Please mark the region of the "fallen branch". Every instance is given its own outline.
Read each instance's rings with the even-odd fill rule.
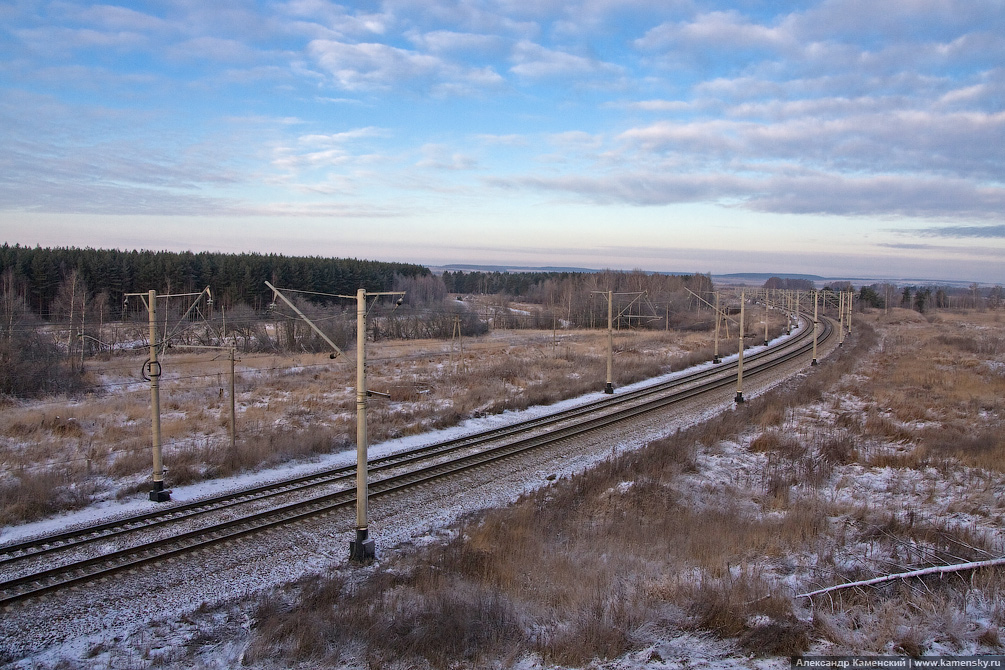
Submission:
[[[1001,565],[1005,565],[1005,558],[998,558],[989,560],[942,566],[937,566],[906,572],[887,575],[865,580],[841,584],[797,595],[797,598],[807,598],[841,589],[873,585],[889,581],[923,576],[933,574],[941,574]]]

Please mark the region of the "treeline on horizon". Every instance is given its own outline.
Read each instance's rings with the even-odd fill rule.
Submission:
[[[32,313],[46,320],[55,315],[56,305],[72,280],[85,287],[88,301],[100,296],[112,318],[120,317],[125,294],[144,293],[152,289],[160,293],[192,293],[210,287],[217,304],[227,308],[243,304],[257,311],[264,309],[274,298],[265,284],[266,280],[281,288],[340,295],[354,295],[359,287],[370,291],[411,290],[410,303],[424,302],[447,293],[501,295],[546,304],[564,302],[568,311],[571,293],[594,290],[633,291],[648,290],[651,295],[688,288],[702,294],[712,288],[710,275],[667,275],[638,272],[516,272],[448,271],[436,278],[427,267],[415,264],[338,258],[286,256],[278,254],[150,251],[9,245],[0,246],[0,275],[9,272]],[[329,298],[305,295],[307,302],[329,302]]]
[[[450,338],[459,323],[462,335],[479,335],[493,328],[595,328],[606,324],[608,290],[615,292],[613,309],[619,316],[619,327],[672,327],[696,327],[692,292],[705,295],[713,288],[710,275],[667,275],[632,272],[454,272],[439,277],[420,265],[346,259],[276,255],[138,251],[27,247],[3,244],[0,253],[0,397],[25,397],[81,391],[88,384],[83,372],[87,357],[114,353],[124,343],[146,338],[147,314],[143,300],[132,300],[125,308],[123,298],[132,293],[194,294],[209,286],[215,300],[189,316],[180,302],[157,309],[166,333],[168,320],[188,319],[191,324],[177,333],[183,344],[221,345],[227,341],[244,351],[324,351],[329,346],[283,304],[275,304],[266,280],[281,288],[329,295],[286,294],[342,348],[357,336],[353,308],[330,295],[354,296],[360,286],[370,291],[404,291],[403,305],[386,310],[375,303],[369,336],[378,339]],[[486,302],[465,303],[463,295],[483,292],[495,297]],[[519,308],[510,308],[510,300],[522,303]],[[108,324],[128,322],[126,329]],[[458,294],[458,300],[446,300],[450,293]]]
[[[4,244],[0,249],[0,275],[10,269],[15,279],[26,287],[26,299],[32,312],[47,319],[62,284],[75,273],[85,286],[90,298],[104,294],[114,319],[121,307],[125,293],[145,293],[152,289],[160,293],[189,293],[211,287],[215,301],[227,308],[242,303],[258,309],[272,301],[271,291],[264,285],[267,280],[279,287],[333,294],[354,295],[359,287],[372,291],[391,291],[397,277],[416,278],[430,276],[430,270],[422,265],[341,258],[305,257],[250,253],[233,254],[210,252],[128,251],[86,248],[46,248]]]
[[[977,283],[972,283],[967,287],[957,287],[933,285],[906,285],[900,286],[889,283],[862,284],[857,295],[860,308],[880,308],[899,307],[913,310],[923,313],[931,309],[978,308],[1000,309],[1005,300],[1005,290],[1000,284],[982,289]],[[764,283],[764,288],[789,290],[812,291],[816,290],[813,282],[803,279],[771,277]],[[831,281],[824,287],[823,291],[856,291],[850,280]]]

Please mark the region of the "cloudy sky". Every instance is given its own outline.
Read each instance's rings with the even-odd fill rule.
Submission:
[[[11,0],[0,3],[0,242],[36,245],[273,252],[410,261],[426,264],[469,263],[716,272],[802,272],[833,276],[952,279],[1005,283],[1005,3],[1000,0],[395,0],[338,4],[325,1],[164,0],[121,4]]]

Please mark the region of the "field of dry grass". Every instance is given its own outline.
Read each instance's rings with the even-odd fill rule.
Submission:
[[[382,564],[364,581],[318,577],[266,599],[259,609],[246,661],[265,664],[304,661],[372,668],[462,668],[515,666],[529,654],[544,663],[576,668],[625,655],[662,661],[675,647],[668,642],[694,633],[719,638],[726,652],[743,656],[782,656],[812,653],[926,654],[1001,653],[1005,610],[1005,572],[991,569],[889,583],[807,598],[798,595],[820,587],[922,567],[985,559],[1005,555],[1005,478],[1001,459],[1005,373],[1005,336],[998,313],[940,314],[928,319],[905,313],[867,315],[839,353],[802,378],[708,422],[612,460],[583,475],[529,494],[511,508],[490,511],[462,524],[452,541]]]
[[[236,367],[237,448],[230,449],[229,362],[215,352],[171,349],[162,358],[161,419],[166,485],[170,486],[257,469],[287,461],[353,448],[355,437],[355,362],[332,361],[326,354],[285,356],[243,353]],[[604,388],[606,368],[606,331],[572,331],[496,330],[484,336],[459,340],[379,341],[368,345],[368,386],[391,394],[391,401],[371,400],[368,422],[371,443],[457,424],[464,419],[554,402]],[[140,494],[148,488],[151,470],[150,391],[140,372],[146,354],[134,353],[86,362],[96,392],[80,397],[9,403],[0,406],[0,525],[22,523],[106,499]],[[711,359],[710,332],[624,331],[615,335],[615,383],[617,387]],[[782,330],[781,316],[772,314],[772,337]],[[735,347],[735,340],[720,343],[723,353]]]

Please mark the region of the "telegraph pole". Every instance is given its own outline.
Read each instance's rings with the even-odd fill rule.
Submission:
[[[159,390],[159,378],[161,374],[161,367],[157,357],[156,308],[156,291],[152,289],[148,293],[149,341],[149,360],[146,366],[146,373],[150,380],[151,404],[153,467],[153,487],[149,494],[149,500],[156,502],[170,501],[170,492],[164,490],[164,482],[161,437]]]
[[[714,340],[714,350],[713,363],[718,364],[722,362],[719,356],[719,340],[720,320],[719,293],[717,290],[714,295],[715,305],[715,317]]]
[[[609,289],[607,293],[608,311],[608,346],[607,357],[605,394],[614,394],[613,383],[613,292]]]
[[[230,447],[233,452],[236,448],[236,411],[235,388],[235,363],[236,347],[231,347],[229,351],[230,385],[230,412],[231,416],[230,435]]]
[[[355,540],[350,543],[350,559],[361,562],[375,557],[375,548],[374,541],[368,537],[368,503],[367,458],[368,441],[366,417],[367,396],[366,379],[366,290],[360,287],[357,292],[357,346],[356,395],[357,421],[356,526]]]
[[[366,411],[369,397],[376,395],[389,398],[389,394],[372,391],[367,388],[366,365],[366,335],[367,297],[395,295],[399,297],[395,309],[402,304],[405,292],[368,292],[363,288],[359,288],[355,296],[286,289],[282,290],[347,299],[355,298],[357,306],[356,362],[357,454],[356,489],[356,518],[355,539],[350,542],[350,561],[365,562],[375,557],[375,544],[368,534],[368,498],[367,463],[368,439]],[[271,283],[264,283],[333,348],[335,353],[330,354],[331,359],[345,353]]]
[[[794,318],[793,329],[798,329],[799,326],[798,321],[800,313],[801,304],[801,300],[800,291],[797,289],[795,293],[795,313]]]
[[[840,334],[838,347],[843,346],[844,339],[845,319],[845,292],[843,289],[839,295],[839,330]]]
[[[847,330],[848,334],[850,335],[852,331],[852,315],[853,311],[852,307],[854,298],[854,294],[853,291],[849,291],[847,302],[847,322],[846,320]]]
[[[744,402],[742,391],[743,369],[744,341],[744,307],[745,299],[744,292],[741,290],[740,313],[740,317],[738,330],[739,334],[738,370],[737,383],[737,389],[735,398],[735,402],[739,404]]]
[[[813,329],[814,327],[813,336],[813,355],[811,365],[814,366],[818,365],[817,356],[817,345],[819,328],[818,319],[818,302],[819,292],[814,290],[814,316]]]
[[[367,464],[368,439],[366,410],[368,398],[372,395],[391,397],[387,394],[367,390],[366,367],[366,296],[398,295],[399,299],[397,305],[401,304],[405,292],[387,292],[369,293],[361,287],[357,292],[357,364],[356,368],[357,446],[356,501],[356,525],[355,540],[350,542],[350,560],[356,562],[365,562],[375,557],[375,542],[368,535],[368,497]]]
[[[153,462],[152,489],[149,494],[149,500],[156,502],[165,502],[170,500],[170,491],[164,490],[164,474],[161,439],[159,378],[163,370],[158,359],[158,349],[166,343],[174,332],[166,333],[163,342],[158,342],[156,318],[156,299],[161,298],[196,296],[192,304],[183,316],[179,324],[184,321],[197,305],[203,294],[207,295],[208,303],[212,301],[211,290],[207,287],[198,293],[168,294],[158,296],[156,290],[152,289],[145,293],[129,293],[124,295],[126,305],[130,296],[138,296],[144,301],[148,309],[149,333],[149,357],[145,364],[142,372],[144,379],[149,380],[151,392],[151,423]]]
[[[613,296],[616,294],[611,290],[605,291],[593,291],[590,293],[605,295],[608,305],[608,340],[607,363],[607,372],[606,383],[604,391],[605,394],[614,394],[613,381],[613,343],[614,339],[613,322],[614,315],[613,308]],[[637,293],[619,293],[616,295],[636,295],[627,306],[618,313],[619,320],[625,310],[631,307],[635,301],[646,295],[645,291]]]
[[[764,316],[764,345],[767,346],[769,342],[768,337],[768,293],[770,289],[765,289]]]
[[[790,289],[783,294],[786,302],[786,334],[791,335],[793,315],[793,295]]]

